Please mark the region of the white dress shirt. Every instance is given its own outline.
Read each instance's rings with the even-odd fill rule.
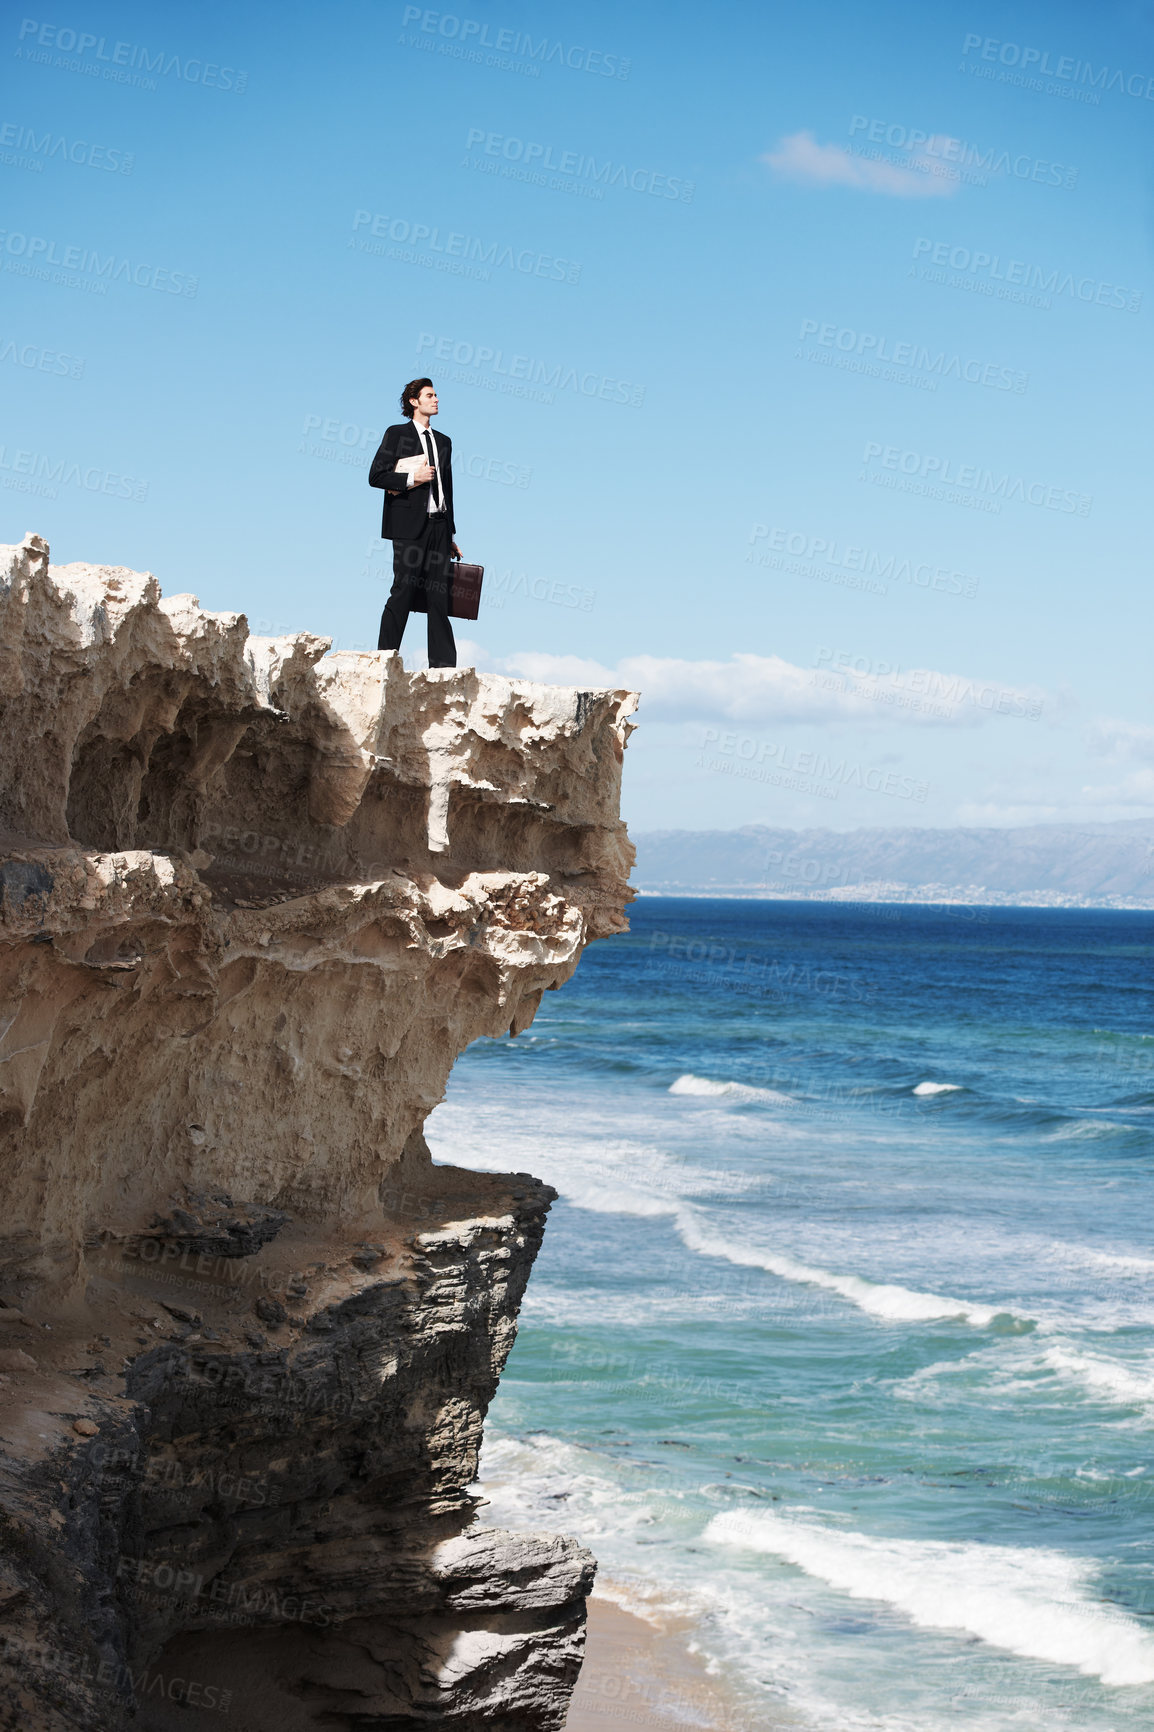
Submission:
[[[442,513],[445,509],[441,486],[440,465],[433,439],[431,426],[414,428],[422,440],[422,445],[426,462],[431,462],[435,472],[435,480],[430,489],[428,511],[430,515]],[[409,472],[408,484],[411,488],[415,483],[413,472]]]

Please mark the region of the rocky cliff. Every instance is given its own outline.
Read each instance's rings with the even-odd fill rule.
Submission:
[[[32,535],[0,557],[0,1724],[47,1732],[236,1725],[249,1729],[489,1727],[514,1732],[560,1727],[579,1664],[593,1560],[570,1540],[486,1528],[471,1494],[483,1419],[505,1359],[552,1193],[528,1175],[485,1175],[432,1165],[421,1129],[469,1041],[525,1029],[546,990],[565,982],[589,939],[622,929],[631,851],[618,817],[621,758],[635,701],[626,691],[577,692],[458,670],[407,673],[396,654],[335,654],[316,636],[252,639],[242,615],[205,612],[191,596],[162,599],[155,578],[121,569],[49,565],[47,546]]]

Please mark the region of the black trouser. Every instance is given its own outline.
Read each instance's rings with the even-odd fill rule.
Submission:
[[[456,667],[456,646],[448,613],[451,583],[450,565],[451,547],[447,513],[429,516],[417,539],[409,541],[394,540],[394,578],[392,588],[381,617],[378,650],[398,650],[409,615],[417,604],[427,608],[428,661],[431,667]]]

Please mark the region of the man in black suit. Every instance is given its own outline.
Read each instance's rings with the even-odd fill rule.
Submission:
[[[412,380],[401,393],[401,409],[407,420],[387,429],[370,468],[369,485],[385,490],[382,537],[394,541],[394,581],[381,618],[378,649],[398,650],[410,611],[423,606],[427,610],[429,667],[456,667],[456,648],[448,612],[451,585],[450,558],[461,558],[454,537],[451,439],[433,430],[429,421],[440,409],[436,392],[429,378]]]

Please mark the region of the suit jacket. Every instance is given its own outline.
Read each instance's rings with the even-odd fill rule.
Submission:
[[[370,467],[369,486],[386,489],[383,511],[382,538],[395,540],[416,540],[427,518],[431,483],[409,486],[409,476],[395,466],[404,457],[423,455],[423,445],[412,419],[387,428]],[[455,535],[450,437],[430,427],[433,437],[450,536]]]

